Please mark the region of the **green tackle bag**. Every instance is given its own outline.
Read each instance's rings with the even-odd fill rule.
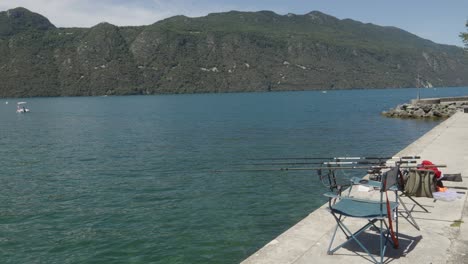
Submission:
[[[404,187],[404,193],[409,196],[418,197],[425,197],[434,198],[432,193],[436,191],[436,185],[435,174],[433,170],[423,170],[411,169],[408,174]]]

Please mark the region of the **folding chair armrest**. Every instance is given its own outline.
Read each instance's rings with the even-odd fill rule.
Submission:
[[[353,185],[357,185],[361,183],[359,182],[363,179],[362,178],[356,177],[352,177],[350,180]]]
[[[372,200],[361,198],[351,197],[347,196],[343,196],[336,194],[332,192],[326,192],[328,193],[324,193],[323,195],[329,198],[336,198],[344,200],[349,200],[360,201],[369,203],[382,204],[386,204],[386,202],[384,201],[381,202],[376,200]]]
[[[367,180],[357,177],[353,177],[349,180],[351,181],[353,185],[362,185],[368,187],[370,187],[376,189],[380,189],[382,185],[381,181]],[[394,191],[398,191],[398,186],[395,185],[391,187],[390,186],[389,190]]]
[[[331,192],[326,192],[328,193],[324,193],[323,195],[329,198],[341,198],[343,197],[335,193]]]
[[[379,188],[381,187],[381,183],[380,181],[368,180],[361,178],[357,177],[353,177],[349,180],[351,181],[353,185],[361,185],[369,187]]]

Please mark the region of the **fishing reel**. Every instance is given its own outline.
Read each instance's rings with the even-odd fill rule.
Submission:
[[[381,179],[382,172],[382,168],[380,167],[373,167],[367,170],[367,174],[369,175],[369,179],[375,181],[380,181]]]

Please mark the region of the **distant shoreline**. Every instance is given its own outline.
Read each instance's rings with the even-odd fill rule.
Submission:
[[[397,90],[404,89],[416,89],[416,87],[385,87],[383,88],[345,88],[323,89],[314,89],[292,90],[286,90],[264,91],[230,91],[208,92],[203,92],[181,93],[168,93],[146,94],[125,94],[103,95],[77,95],[69,96],[71,95],[55,96],[41,96],[19,97],[0,97],[2,99],[8,99],[31,98],[49,98],[72,97],[97,97],[120,96],[147,96],[170,95],[192,95],[215,94],[229,94],[252,93],[257,93],[296,92],[326,92],[354,90],[389,90],[393,89]],[[444,87],[434,87],[430,89],[468,88],[468,86],[448,86]]]

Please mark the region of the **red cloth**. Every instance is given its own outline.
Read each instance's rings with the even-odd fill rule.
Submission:
[[[424,169],[433,170],[435,173],[436,178],[438,179],[440,178],[442,174],[440,170],[435,166],[426,166],[429,165],[434,165],[431,161],[425,160],[424,159],[418,169]]]

